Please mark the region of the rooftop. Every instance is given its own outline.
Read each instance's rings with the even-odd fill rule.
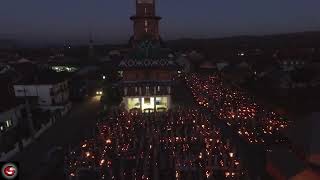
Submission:
[[[62,82],[66,80],[70,77],[70,73],[64,72],[59,72],[59,73],[49,70],[46,71],[42,70],[43,71],[39,71],[33,74],[33,76],[26,76],[24,77],[16,83],[14,84],[17,85],[43,85],[56,84]]]

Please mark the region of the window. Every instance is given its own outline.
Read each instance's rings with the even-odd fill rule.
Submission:
[[[147,8],[144,8],[145,15],[147,15]]]
[[[161,103],[161,98],[160,97],[156,97],[156,105],[160,105]]]
[[[149,26],[148,25],[148,21],[146,19],[145,21],[145,27]]]
[[[12,125],[12,120],[7,120],[5,123],[7,128],[11,127]]]
[[[148,28],[145,28],[145,32],[148,32]]]
[[[146,93],[149,93],[149,88],[150,90],[149,86],[146,86]]]
[[[161,90],[159,85],[157,88],[157,91],[160,91]]]
[[[129,109],[138,108],[140,109],[140,99],[138,98],[128,98],[128,107]]]
[[[118,75],[119,77],[123,77],[123,71],[118,71]]]
[[[137,94],[138,90],[138,87],[135,87],[135,91]]]
[[[144,98],[144,103],[148,105],[151,103],[150,98]]]

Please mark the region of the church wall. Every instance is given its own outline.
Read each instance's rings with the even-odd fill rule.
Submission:
[[[131,70],[129,71],[124,71],[123,74],[123,80],[126,81],[131,81],[148,80],[171,80],[173,76],[173,72],[168,70]]]

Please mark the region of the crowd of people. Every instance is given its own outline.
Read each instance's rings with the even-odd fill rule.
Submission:
[[[288,127],[288,122],[282,117],[274,112],[267,109],[256,102],[253,98],[243,91],[237,88],[229,86],[225,83],[217,76],[202,76],[193,74],[193,75],[184,76],[187,86],[191,89],[194,99],[198,104],[206,109],[219,120],[223,120],[226,124],[236,130],[238,134],[248,142],[254,144],[263,144],[282,143],[287,140],[282,135],[282,130]]]
[[[196,109],[187,109],[178,109],[166,112],[150,113],[142,113],[138,111],[125,112],[127,111],[112,112],[104,121],[97,123],[97,134],[94,139],[86,140],[77,148],[68,154],[66,161],[67,168],[66,171],[70,178],[82,176],[89,172],[92,180],[94,176],[98,179],[119,179],[123,180],[130,179],[184,179],[240,179],[246,175],[245,167],[243,167],[236,149],[228,139],[224,139],[219,129],[209,120],[209,116]]]

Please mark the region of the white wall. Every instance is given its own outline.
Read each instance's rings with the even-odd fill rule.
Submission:
[[[49,85],[14,85],[15,96],[18,97],[22,97],[29,96],[38,97],[38,104],[41,106],[50,106],[54,104],[52,100],[53,98],[55,103],[61,103],[65,102],[69,100],[69,94],[68,81],[63,81],[63,82],[55,84]],[[54,94],[55,95],[51,96],[50,92],[51,88]],[[62,88],[65,90],[61,90],[61,86],[66,86]]]
[[[38,104],[41,105],[51,105],[51,103],[50,88],[52,88],[52,85],[14,85],[15,96],[18,97],[22,97],[29,96],[38,97]]]

